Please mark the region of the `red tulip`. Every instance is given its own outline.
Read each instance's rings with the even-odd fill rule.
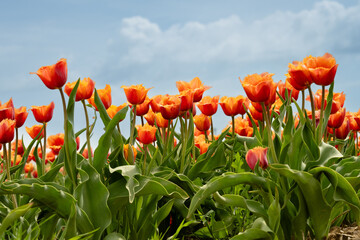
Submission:
[[[97,90],[97,92],[105,108],[106,109],[107,109],[111,106],[112,100],[111,93],[111,89],[110,85],[106,84],[105,88]],[[98,110],[94,100],[95,94],[93,93],[91,97],[88,99],[87,99],[90,104],[97,110]]]
[[[16,124],[16,128],[20,128],[22,125],[23,127],[23,125],[27,118],[28,114],[27,110],[25,109],[27,108],[23,106],[17,109],[15,109],[15,116]]]
[[[7,119],[5,119],[0,122],[0,143],[2,144],[10,142],[13,140],[14,136],[15,124],[16,126],[15,120]]]
[[[57,133],[59,134],[49,136],[47,140],[47,144],[48,146],[52,151],[55,155],[58,155],[64,143],[64,134],[62,133]]]
[[[342,124],[345,118],[346,113],[346,109],[345,108],[341,108],[339,111],[333,114],[330,114],[327,126],[331,128],[339,128]]]
[[[171,95],[167,95],[169,96],[163,96],[159,104],[158,104],[160,107],[160,111],[164,119],[170,120],[174,119],[178,117],[180,113],[181,99],[180,97]]]
[[[211,121],[210,117],[207,116],[203,114],[199,114],[201,115],[194,116],[194,123],[196,127],[198,130],[203,132],[209,130],[211,125]]]
[[[15,118],[14,105],[11,97],[10,100],[2,105],[0,103],[0,121],[2,121],[4,119],[11,119],[13,120]]]
[[[67,79],[67,64],[66,59],[62,58],[56,64],[49,66],[44,66],[39,69],[36,73],[32,72],[30,73],[33,74],[37,74],[39,77],[43,82],[49,89],[58,89],[62,87],[66,83]]]
[[[246,155],[246,161],[249,166],[252,170],[254,170],[256,163],[259,162],[259,166],[264,169],[265,169],[268,167],[268,163],[267,156],[266,156],[268,148],[258,147],[254,147],[254,148],[249,150]]]
[[[219,96],[212,97],[206,96],[207,97],[203,97],[201,101],[197,104],[198,107],[202,113],[208,116],[210,116],[214,115],[217,111],[218,106]]]
[[[45,123],[48,122],[52,119],[54,107],[55,107],[54,102],[52,102],[48,105],[40,106],[32,106],[31,112],[32,111],[35,118],[37,122],[41,123]]]
[[[149,144],[155,141],[156,139],[156,127],[150,125],[146,123],[143,127],[142,125],[137,125],[136,128],[138,132],[137,139],[140,142],[145,145]]]
[[[85,100],[91,98],[92,95],[95,87],[95,83],[92,79],[88,78],[83,78],[85,79],[81,80],[77,89],[75,100],[76,101]],[[71,93],[77,82],[78,81],[75,81],[71,83],[67,83],[64,90],[67,95],[70,96]]]

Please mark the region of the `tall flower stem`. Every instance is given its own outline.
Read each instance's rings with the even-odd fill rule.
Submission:
[[[235,116],[231,116],[232,122],[232,136],[234,140],[235,138]]]
[[[132,147],[134,143],[135,126],[136,122],[136,109],[137,105],[136,104],[132,106],[134,106],[133,114],[133,118],[131,124],[130,135],[129,150],[130,156],[129,156],[131,160],[131,161],[135,163],[135,160],[133,151]]]
[[[42,153],[43,155],[42,163],[41,167],[42,165],[42,170],[41,175],[44,175],[45,173],[45,169],[46,153],[46,123],[43,123],[44,127],[43,128],[44,134],[43,141],[44,141]]]
[[[145,144],[143,148],[144,152],[143,168],[143,175],[147,174],[146,173],[146,166],[147,152],[147,144]]]
[[[302,108],[301,108],[304,113],[305,109],[305,90],[301,90],[302,96]]]
[[[321,101],[320,118],[319,127],[320,129],[318,137],[318,143],[320,143],[322,138],[322,133],[323,135],[322,131],[323,121],[324,112],[325,98],[325,86],[322,86],[322,97]]]
[[[216,140],[214,138],[214,129],[212,116],[210,116],[211,124],[211,129],[212,141]]]
[[[315,137],[316,131],[316,123],[315,108],[313,93],[310,86],[308,88],[310,97],[311,107],[312,115],[313,131]]]
[[[270,148],[270,153],[271,151],[273,161],[274,163],[278,163],[278,161],[275,150],[274,144],[272,140],[272,134],[271,125],[270,112],[268,107],[266,106],[265,106],[264,102],[261,102],[261,103],[263,110],[263,116],[265,119],[267,132],[268,138],[268,144]]]
[[[6,146],[6,144],[3,144],[3,156],[5,157],[4,161],[6,165],[6,169],[7,179],[9,182],[11,179],[11,174],[10,172],[11,160],[12,159],[8,158]],[[14,208],[17,208],[17,202],[15,194],[11,194],[11,196],[13,203]],[[11,150],[11,145],[10,148]],[[1,159],[1,155],[0,157]]]
[[[15,160],[18,152],[18,128],[15,128],[15,150],[14,154],[15,158]]]
[[[85,114],[86,124],[86,132],[87,144],[88,152],[91,154],[88,154],[89,163],[92,165],[93,164],[91,151],[90,134],[90,130],[89,119],[86,105],[84,100],[81,100],[81,102],[82,102]]]
[[[184,170],[185,161],[185,157],[187,145],[188,134],[187,119],[187,112],[184,114],[185,118],[185,122],[184,120],[182,131],[183,139],[182,141],[183,143],[180,166],[180,172],[181,174]],[[181,118],[180,116],[180,121],[182,124]]]

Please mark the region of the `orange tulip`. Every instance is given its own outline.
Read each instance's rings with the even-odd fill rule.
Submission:
[[[32,172],[34,168],[34,165],[31,163],[26,163],[24,167],[24,172],[27,173]]]
[[[284,100],[286,99],[286,90],[288,95],[289,99],[293,99],[296,101],[298,98],[299,94],[299,90],[298,90],[292,86],[289,82],[289,77],[291,77],[287,74],[286,73],[287,78],[284,84],[281,80],[278,84],[279,93]]]
[[[22,156],[24,152],[24,149],[22,140],[18,140],[18,144],[17,142],[18,147],[17,154]],[[12,141],[11,147],[13,151],[15,151],[16,145],[16,141],[14,141],[13,143]]]
[[[163,96],[159,104],[160,108],[160,111],[164,119],[170,120],[174,119],[178,117],[180,113],[181,100],[182,99],[177,96],[170,95],[166,96]]]
[[[136,128],[138,132],[137,139],[140,142],[145,145],[149,144],[155,141],[156,139],[156,127],[150,125],[146,123],[144,126],[140,125],[137,125]]]
[[[254,148],[249,150],[246,155],[246,161],[249,166],[253,171],[255,167],[257,162],[259,162],[259,166],[264,169],[265,169],[268,167],[267,152],[268,148],[259,147],[258,145],[258,147],[254,147]]]
[[[89,157],[89,152],[87,148],[86,147],[83,151],[82,156],[86,159],[90,158]],[[93,152],[91,148],[90,153],[91,151],[91,156],[93,156]]]
[[[151,100],[146,96],[146,98],[143,103],[142,103],[138,105],[137,104],[136,111],[136,115],[138,116],[142,116],[146,114],[149,110],[149,105]]]
[[[149,125],[150,125],[154,126],[155,124],[155,113],[151,110],[153,109],[149,109],[148,113],[144,115],[144,117]]]
[[[40,106],[32,106],[31,112],[32,111],[35,118],[37,122],[41,123],[45,123],[48,122],[52,119],[54,107],[55,107],[54,102],[52,102],[48,105]]]
[[[40,132],[41,131],[41,132],[40,136],[38,137],[43,138],[44,136],[44,130],[40,131],[43,127],[43,125],[35,125],[29,128],[27,127],[26,126],[26,130],[28,134],[29,134],[32,139],[36,139],[35,138]]]
[[[62,133],[57,133],[59,134],[49,136],[47,140],[47,144],[48,146],[52,151],[55,155],[58,155],[64,143],[64,134]]]
[[[238,114],[245,114],[247,107],[248,109],[249,104],[249,100],[246,98],[240,95],[236,97],[227,97],[225,96],[220,99],[220,103],[219,103],[223,110],[225,115],[230,116],[234,116]],[[243,102],[245,106],[245,108],[244,109]]]
[[[203,132],[209,130],[211,125],[211,121],[210,117],[207,116],[203,114],[199,114],[201,115],[194,116],[194,123],[196,127],[198,130]]]
[[[247,119],[243,119],[242,117],[238,117],[236,118],[235,119],[235,133],[236,133],[241,136],[245,136],[250,137],[253,135],[253,129],[250,125]],[[230,122],[228,126],[227,125],[226,130],[229,126],[230,128],[230,132],[232,132],[232,122]]]
[[[147,93],[151,88],[146,89],[142,84],[138,85],[131,85],[130,87],[126,86],[121,86],[122,89],[123,87],[128,102],[134,105],[140,104],[144,102],[146,98],[147,94]]]
[[[20,128],[22,125],[23,127],[23,125],[27,118],[28,114],[27,109],[26,111],[26,107],[23,106],[17,109],[14,109],[16,124],[16,128]]]
[[[182,81],[178,81],[177,80],[176,85],[180,93],[186,90],[190,90],[189,89],[193,90],[193,102],[199,102],[202,98],[202,96],[204,92],[205,91],[211,88],[211,87],[203,85],[203,84],[199,78],[197,77],[196,77],[189,82]]]
[[[255,102],[265,102],[266,106],[272,104],[275,100],[276,90],[276,86],[277,86],[273,81],[272,76],[275,74],[270,74],[266,72],[265,72],[261,74],[254,74],[246,76],[243,81],[240,80],[241,83],[250,101]]]
[[[89,99],[92,95],[95,87],[95,83],[92,79],[88,78],[83,78],[85,79],[81,80],[77,89],[75,100],[76,101],[84,100]],[[66,84],[64,90],[67,95],[70,96],[71,93],[77,82],[78,81],[74,81],[74,82]]]
[[[263,120],[263,116],[262,112],[261,112],[257,110],[256,109],[252,104],[249,108],[250,113],[253,118],[254,119],[258,121],[265,121]]]
[[[39,69],[36,73],[32,72],[29,74],[37,74],[39,77],[43,82],[49,89],[58,89],[62,87],[66,83],[67,79],[67,64],[66,59],[62,58],[56,64],[49,66],[44,66]]]
[[[331,54],[327,53],[326,52],[323,56],[317,57],[312,57],[311,55],[303,60],[304,63],[308,69],[311,76],[313,82],[318,85],[327,86],[331,84],[334,80],[338,65],[335,59]]]
[[[110,85],[106,84],[105,88],[97,90],[97,92],[105,108],[106,109],[107,109],[111,106],[112,100],[111,93],[111,89]],[[96,111],[98,111],[98,109],[95,103],[94,96],[95,98],[95,94],[93,93],[91,97],[88,99],[87,99],[90,104],[95,107]]]
[[[13,140],[14,136],[15,124],[16,126],[15,120],[7,119],[5,119],[0,122],[0,143],[4,144],[5,143],[11,142]]]
[[[341,108],[339,111],[333,114],[330,114],[329,119],[327,125],[328,127],[333,128],[339,128],[342,124],[345,118],[346,113],[346,109],[345,108]]]
[[[342,92],[340,93],[333,93],[333,100],[331,110],[331,114],[333,114],[337,112],[338,110],[344,106],[345,97],[346,97],[344,93]],[[314,95],[314,101],[315,109],[319,110],[320,109],[321,109],[322,94],[322,90],[320,89],[316,91],[316,92]],[[329,91],[327,90],[325,90],[324,109],[326,108],[327,102],[327,97],[329,93]],[[307,96],[306,100],[309,101],[310,101],[310,96]]]
[[[158,95],[154,96],[152,99],[151,97],[150,104],[151,108],[154,113],[160,112],[160,106],[158,105],[160,102],[163,96],[163,95]],[[168,94],[167,94],[164,96],[168,96]]]
[[[52,162],[50,163],[54,162],[55,158],[56,158],[56,154],[52,151],[48,152],[46,154],[45,160],[45,164],[47,164],[48,162]]]
[[[1,105],[1,102],[0,105],[0,121],[7,118],[7,119],[11,119],[13,120],[15,116],[14,109],[14,107],[13,102],[11,97],[10,100],[7,102]]]
[[[198,107],[202,113],[208,116],[210,116],[214,115],[217,111],[218,106],[219,96],[216,96],[212,98],[208,96],[207,96],[203,98],[202,98],[200,102],[197,105]]]
[[[194,91],[190,89],[186,90],[185,90],[180,93],[181,102],[180,111],[183,112],[187,111],[193,108],[193,101]]]
[[[350,131],[350,125],[349,120],[350,119],[346,118],[345,119],[340,127],[335,129],[335,134],[336,138],[343,139],[345,139],[348,135]]]
[[[165,119],[162,115],[161,113],[155,113],[155,121],[157,126],[161,128],[167,128],[170,121],[170,120]]]
[[[360,131],[360,113],[358,112],[347,112],[345,117],[349,119],[350,129],[350,130],[355,131]]]
[[[206,140],[205,135],[203,134],[201,135],[195,136],[194,141],[195,146],[200,149],[200,154],[203,154],[207,152],[208,148],[209,147],[211,143],[207,143]]]
[[[124,157],[129,164],[134,164],[134,162],[129,162],[128,154],[129,148],[129,144],[125,144],[123,147]],[[133,159],[136,159],[137,153],[137,151],[135,147],[133,146],[132,145],[132,149],[134,157]]]
[[[308,88],[313,82],[309,70],[303,62],[295,61],[291,64],[290,62],[288,72],[290,77],[288,79],[289,83],[296,89],[300,91]]]
[[[122,109],[127,106],[127,103],[125,103],[119,106],[112,105],[106,110],[110,118],[112,119],[117,113],[118,112]]]
[[[32,148],[31,152],[28,157],[27,162],[29,163],[31,161],[36,161],[35,155],[34,150],[35,152],[35,148]],[[37,153],[39,158],[42,159],[42,152],[41,148],[37,148]]]

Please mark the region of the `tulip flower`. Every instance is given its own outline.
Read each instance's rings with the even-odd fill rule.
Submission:
[[[192,109],[193,107],[193,101],[194,91],[190,89],[186,90],[185,90],[180,93],[181,103],[180,110],[181,112],[185,112]]]
[[[289,68],[288,73],[290,77],[288,77],[288,80],[291,85],[296,89],[300,91],[307,89],[313,82],[309,70],[303,62],[295,61],[294,62],[289,64]]]
[[[328,127],[333,128],[339,128],[342,124],[345,118],[346,113],[346,109],[345,108],[341,108],[339,111],[333,114],[330,114],[329,119],[327,125]]]
[[[51,152],[47,152],[46,155],[45,160],[45,164],[47,164],[48,162],[52,162],[51,163],[55,161],[56,157],[56,155],[54,151],[49,151]]]
[[[169,124],[170,120],[168,120],[164,118],[163,117],[161,114],[162,113],[155,113],[155,121],[156,125],[160,128],[167,128]]]
[[[180,97],[171,95],[167,95],[169,96],[163,96],[159,104],[160,108],[160,111],[164,119],[170,120],[174,119],[178,117],[180,113],[181,99]]]
[[[243,119],[242,117],[238,117],[236,118],[235,119],[235,133],[236,133],[241,136],[245,136],[250,137],[253,135],[253,129],[250,125],[247,119]],[[230,122],[228,126],[225,128],[231,127],[231,131],[229,132],[233,132],[232,126],[232,122]]]
[[[153,109],[149,109],[148,113],[144,115],[144,117],[149,125],[150,125],[154,126],[155,124],[155,113],[151,110]]]
[[[273,81],[272,76],[275,74],[270,74],[266,72],[265,72],[261,74],[254,74],[246,76],[242,82],[240,78],[240,81],[246,93],[248,98],[253,102],[263,102],[272,101],[274,91],[275,93],[276,91],[276,85]]]
[[[289,74],[286,74],[287,78],[284,84],[282,81],[279,81],[278,85],[279,93],[284,100],[286,99],[286,90],[288,95],[289,99],[294,99],[295,101],[297,100],[299,95],[299,91],[290,84],[289,79],[290,78]]]
[[[153,97],[152,97],[150,101],[150,105],[153,112],[155,113],[160,112],[160,106],[158,105],[160,102],[163,96],[163,95],[157,95]],[[168,94],[164,95],[166,96],[168,96]]]
[[[130,160],[128,156],[129,156],[129,147],[130,145],[129,144],[125,144],[123,147],[123,149],[124,157],[129,164],[134,164],[134,162],[130,162]],[[136,159],[137,154],[137,150],[136,149],[134,146],[131,146],[132,147],[132,151],[134,155],[133,159]]]
[[[52,102],[48,105],[40,106],[32,106],[31,112],[32,111],[35,118],[37,122],[41,123],[45,123],[48,122],[52,119],[54,107],[55,107],[54,102]]]
[[[346,113],[345,117],[349,119],[350,129],[351,130],[357,132],[355,131],[360,131],[360,113],[358,112],[346,112]]]
[[[337,112],[338,110],[344,106],[345,97],[346,97],[344,93],[342,92],[340,93],[333,93],[333,98],[331,110],[331,114],[333,114]],[[316,91],[316,92],[314,95],[314,101],[315,109],[317,110],[321,109],[322,94],[322,90],[320,89]],[[327,97],[329,93],[329,91],[327,90],[325,90],[324,99],[324,109],[326,108],[327,102]],[[306,100],[309,101],[310,101],[310,96],[307,96]]]
[[[20,141],[17,141],[17,152],[16,152],[17,154],[22,156],[24,152],[24,149],[22,140],[18,140]],[[12,141],[11,148],[14,152],[16,149],[16,141],[14,141],[13,143]]]
[[[5,119],[0,122],[0,143],[3,144],[8,143],[12,141],[14,137],[14,132],[16,123],[15,120],[7,119]]]
[[[1,105],[1,102],[0,105],[0,121],[2,121],[4,119],[14,119],[15,115],[14,110],[14,105],[11,97],[10,100],[7,102]]]
[[[246,161],[249,166],[253,171],[255,167],[257,162],[259,162],[259,166],[264,169],[265,169],[268,167],[267,152],[268,148],[259,147],[258,145],[258,147],[254,147],[254,148],[249,150],[246,155]]]
[[[56,64],[49,66],[44,66],[39,69],[36,73],[34,72],[29,73],[32,74],[37,74],[39,77],[43,82],[49,89],[57,89],[62,88],[65,84],[67,80],[67,64],[66,59],[62,58]]]
[[[119,106],[112,105],[106,110],[110,118],[112,119],[117,113],[118,112],[122,109],[127,106],[127,103],[125,103]]]
[[[139,85],[131,85],[130,87],[126,86],[121,86],[121,88],[123,88],[128,102],[134,105],[140,104],[144,102],[146,98],[147,94],[147,92],[152,88],[146,88],[141,84]]]
[[[335,129],[335,134],[336,138],[343,139],[345,139],[348,135],[350,132],[350,126],[349,119],[345,118],[345,119],[340,127]]]
[[[64,143],[64,134],[62,133],[57,133],[59,134],[49,136],[47,140],[47,144],[48,146],[52,151],[55,155],[58,155]]]
[[[89,153],[88,148],[85,148],[83,151],[82,156],[86,159],[90,158],[89,157]],[[93,152],[91,148],[90,153],[91,151],[91,156],[93,156]]]
[[[137,139],[140,142],[145,145],[149,144],[155,141],[156,139],[156,127],[150,125],[146,123],[144,126],[140,125],[137,125],[136,128],[138,132]]]
[[[241,115],[245,114],[246,111],[249,105],[249,101],[247,98],[240,95],[236,97],[227,97],[225,96],[220,99],[220,103],[219,103],[223,110],[225,115],[230,116],[234,116],[238,114],[242,114]],[[244,103],[245,107],[243,105]]]
[[[106,109],[107,109],[111,106],[112,100],[111,93],[111,89],[110,85],[106,84],[105,88],[97,90],[99,97],[103,104],[105,108]],[[95,98],[95,96],[94,92],[91,97],[88,99],[87,99],[90,104],[98,111],[98,109],[95,103],[94,96]]]
[[[191,90],[193,91],[193,102],[199,102],[202,98],[204,91],[205,91],[211,88],[211,87],[203,85],[203,84],[199,78],[197,77],[196,77],[189,82],[182,81],[178,81],[177,80],[176,85],[180,93],[186,90],[192,89]]]
[[[254,119],[258,121],[262,121],[262,122],[264,121],[263,116],[262,110],[261,112],[257,110],[256,109],[253,105],[253,104],[249,107],[249,111],[251,115],[253,118]]]
[[[202,99],[197,105],[201,112],[204,114],[208,116],[210,116],[214,115],[217,111],[218,104],[219,98],[219,96],[211,97],[207,96],[203,98]]]
[[[42,130],[43,126],[44,125],[35,125],[29,128],[27,127],[25,127],[27,132],[30,136],[32,139],[36,139],[35,138],[40,132],[41,130],[41,133],[39,137],[39,138],[43,138],[44,136],[44,130]]]
[[[146,114],[149,110],[149,105],[151,100],[146,96],[146,98],[142,104],[137,105],[136,110],[136,116],[142,116]]]
[[[34,168],[34,165],[31,163],[26,163],[24,167],[24,172],[27,173],[32,172]]]
[[[199,114],[201,115],[194,116],[194,123],[197,129],[200,131],[204,132],[210,129],[211,123],[211,118],[203,114]]]
[[[16,128],[20,128],[22,125],[23,127],[23,125],[27,118],[28,114],[27,109],[26,111],[26,107],[23,106],[17,109],[14,109],[16,124]]]
[[[76,101],[85,100],[91,98],[92,95],[95,87],[95,82],[90,78],[83,78],[85,79],[81,80],[77,89],[75,100]],[[74,81],[74,82],[66,84],[64,90],[67,95],[70,96],[71,93],[77,82],[78,81]]]
[[[331,54],[327,53],[326,52],[323,56],[317,57],[312,57],[311,55],[307,57],[303,60],[303,62],[306,66],[308,69],[313,82],[318,85],[325,86],[327,86],[331,84],[334,80],[338,65],[335,59]]]

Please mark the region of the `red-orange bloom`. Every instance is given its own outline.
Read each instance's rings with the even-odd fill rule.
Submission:
[[[254,74],[246,76],[243,81],[240,80],[241,83],[250,101],[255,102],[267,102],[272,103],[275,101],[276,85],[273,81],[272,76],[275,74],[270,74],[266,72],[265,72],[261,74]],[[265,104],[268,105],[270,104]]]
[[[157,95],[153,97],[152,97],[150,101],[150,105],[153,112],[155,113],[160,112],[160,106],[158,105],[160,102],[163,96],[163,95]],[[166,96],[168,96],[168,94],[164,95]]]
[[[182,99],[177,96],[171,95],[167,95],[169,96],[163,96],[159,104],[158,105],[160,106],[160,110],[161,114],[165,119],[170,120],[174,119],[178,117],[180,113],[181,100]]]
[[[31,163],[26,163],[24,167],[24,172],[27,173],[32,172],[34,168],[34,165]]]
[[[55,107],[54,102],[52,102],[48,105],[40,106],[32,106],[31,112],[32,111],[35,118],[37,122],[41,123],[45,123],[48,122],[52,119],[54,107]]]
[[[7,102],[1,105],[1,102],[0,105],[0,121],[7,118],[10,119],[14,119],[15,116],[14,111],[14,105],[11,97],[10,100]]]
[[[141,84],[139,85],[131,85],[130,87],[126,86],[121,86],[122,89],[123,87],[128,102],[134,105],[140,104],[144,102],[146,98],[147,94],[147,92],[152,88],[146,88]]]
[[[118,112],[122,109],[127,106],[127,103],[125,103],[119,106],[112,105],[106,110],[110,118],[112,119],[117,113]]]
[[[27,118],[28,114],[28,113],[26,109],[27,108],[23,106],[19,108],[14,111],[15,112],[16,128],[20,128],[22,125],[23,127],[23,125]]]
[[[214,115],[217,111],[218,106],[219,96],[212,97],[208,96],[202,98],[200,102],[197,105],[201,112],[206,115],[209,116],[210,116]]]
[[[303,62],[295,61],[293,63],[289,63],[288,68],[289,66],[288,72],[290,77],[288,79],[289,83],[296,89],[300,91],[306,89],[313,83],[311,75],[308,68],[306,66]]]
[[[241,136],[245,136],[250,137],[253,135],[253,129],[250,125],[247,119],[244,119],[240,117],[239,117],[235,119],[235,133],[236,133]],[[232,124],[231,122],[230,124]]]
[[[39,69],[36,73],[32,72],[30,73],[33,74],[37,74],[39,77],[43,82],[49,89],[58,89],[62,87],[66,83],[67,79],[67,64],[66,59],[62,58],[56,64],[49,66],[44,66]]]
[[[194,123],[196,127],[198,130],[203,132],[209,130],[211,125],[211,121],[210,117],[207,116],[203,114],[199,114],[201,115],[194,116]]]
[[[146,95],[146,98],[143,103],[140,104],[136,106],[136,115],[138,116],[142,116],[146,114],[149,110],[150,101],[151,101]]]
[[[245,114],[246,111],[249,105],[249,101],[247,98],[240,95],[236,97],[227,97],[225,96],[220,99],[220,103],[219,103],[223,110],[225,115],[230,116],[234,116],[238,114]],[[245,107],[243,105],[244,103]]]
[[[199,102],[202,98],[204,91],[205,91],[211,88],[211,87],[203,85],[203,84],[199,78],[197,77],[196,77],[189,82],[182,81],[178,81],[177,80],[176,85],[180,93],[184,91],[189,89],[193,90],[193,102]]]
[[[183,112],[187,111],[193,108],[193,101],[194,91],[190,89],[186,90],[185,90],[180,93],[181,102],[180,111]]]
[[[345,139],[348,135],[350,131],[350,128],[349,119],[345,118],[345,119],[340,127],[335,129],[335,134],[336,138],[343,139]]]
[[[360,113],[358,112],[347,112],[346,114],[346,118],[349,119],[350,129],[350,130],[355,131],[360,131]]]
[[[156,139],[156,127],[150,125],[146,123],[144,126],[140,125],[137,125],[136,128],[138,133],[137,136],[137,140],[143,144],[146,145],[151,143],[155,141]]]
[[[43,125],[35,125],[29,128],[27,127],[25,127],[27,132],[30,136],[32,139],[36,139],[35,138],[40,132],[41,131],[41,132],[40,136],[38,137],[43,138],[44,136],[44,130],[40,131],[43,127]]]
[[[261,112],[257,110],[256,109],[253,105],[250,105],[249,109],[250,113],[253,118],[254,119],[258,121],[263,121],[263,116],[262,112]]]
[[[279,93],[284,100],[286,99],[286,90],[288,95],[289,99],[293,99],[296,101],[298,98],[299,94],[299,90],[298,90],[292,86],[289,82],[289,78],[290,78],[289,74],[284,74],[288,77],[287,78],[284,84],[281,80],[278,84]]]
[[[134,162],[130,162],[128,157],[129,153],[128,155],[129,148],[129,144],[125,144],[123,147],[124,157],[129,164],[134,164]],[[135,147],[133,145],[132,147],[132,151],[134,156],[133,159],[136,159],[137,153],[137,151]]]
[[[5,143],[11,142],[13,140],[14,136],[15,124],[16,126],[15,120],[7,119],[5,119],[0,122],[0,143],[4,144]]]
[[[89,152],[87,148],[85,148],[82,154],[82,156],[86,159],[90,158],[89,157]],[[92,156],[93,156],[93,153],[92,148],[90,151]]]
[[[19,141],[18,139],[18,143],[17,146],[18,144],[17,154],[22,156],[24,152],[24,149],[23,144],[21,138]],[[15,152],[16,145],[16,141],[14,141],[13,143],[12,141],[11,147],[14,152]]]
[[[339,128],[342,124],[345,118],[346,113],[346,109],[345,108],[341,108],[339,111],[333,114],[330,114],[327,126],[331,128]]]
[[[64,134],[62,133],[57,133],[59,134],[49,136],[47,140],[47,144],[50,149],[52,150],[55,155],[58,155],[64,143]]]
[[[76,101],[84,100],[89,99],[92,95],[95,87],[95,83],[92,79],[88,78],[83,78],[85,79],[81,80],[77,89],[75,100]],[[70,96],[71,93],[77,82],[78,81],[74,81],[74,82],[66,84],[64,90],[67,95]]]
[[[149,109],[148,113],[144,115],[144,117],[149,125],[150,125],[154,126],[155,124],[155,113],[151,110],[153,109]]]
[[[312,57],[311,55],[303,60],[304,63],[308,69],[310,73],[313,82],[318,85],[327,86],[331,84],[334,80],[338,65],[335,59],[331,54],[327,53],[326,52],[323,56],[317,57]]]
[[[105,108],[106,109],[107,109],[111,106],[112,100],[111,93],[111,89],[110,85],[106,84],[105,88],[97,90],[97,92]],[[88,100],[89,103],[93,106],[94,106],[97,111],[98,111],[98,109],[95,103],[94,96],[95,98],[95,94],[93,93],[91,97]]]
[[[45,164],[47,164],[48,162],[52,162],[50,163],[54,162],[55,158],[56,158],[56,154],[52,151],[48,152],[46,154],[45,160]]]
[[[249,166],[253,171],[255,167],[257,162],[259,162],[259,166],[264,169],[265,169],[268,167],[268,163],[267,156],[266,156],[268,148],[259,147],[258,145],[258,147],[254,147],[254,148],[249,150],[246,155],[246,161]]]
[[[161,113],[155,113],[155,121],[157,126],[161,128],[167,128],[169,123],[172,120],[168,120],[163,117]]]

